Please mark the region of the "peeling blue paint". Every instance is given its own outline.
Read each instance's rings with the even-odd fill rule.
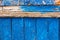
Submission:
[[[46,4],[46,5],[49,5],[50,4],[50,5],[53,4],[54,5],[55,4],[55,0],[21,0],[19,1],[21,5],[28,5],[29,4],[35,5],[36,3],[37,5],[41,5],[41,4],[43,5],[44,4],[45,5]],[[13,4],[13,2],[17,5],[18,2],[18,0],[3,0],[4,3],[4,5],[10,5]],[[12,1],[13,1],[13,2]]]

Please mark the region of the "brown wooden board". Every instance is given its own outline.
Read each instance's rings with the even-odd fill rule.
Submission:
[[[15,11],[17,12],[10,11],[6,11],[2,10],[4,11],[0,11],[0,17],[60,17],[60,12],[47,12],[44,14],[39,13],[41,12],[25,12]]]

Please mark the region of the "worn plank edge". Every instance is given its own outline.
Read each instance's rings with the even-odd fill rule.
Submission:
[[[0,11],[0,17],[60,17],[60,12],[48,12],[44,14],[42,14],[39,12],[25,12],[15,11],[17,12],[9,11]]]

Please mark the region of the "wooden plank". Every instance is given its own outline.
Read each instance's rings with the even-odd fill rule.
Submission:
[[[44,14],[43,14],[40,12],[19,12],[21,11],[16,12],[6,11],[0,11],[0,17],[60,17],[60,12],[47,12]]]
[[[32,12],[26,11],[28,12],[24,12],[18,8],[20,7],[18,6],[9,6],[7,7],[6,5],[5,7],[1,8],[3,7],[0,7],[0,17],[60,17],[60,12],[47,12],[47,11],[42,14],[42,12]],[[57,10],[59,9],[55,9],[53,10]],[[59,7],[58,6],[58,8],[59,8]]]
[[[8,11],[6,10],[13,11],[23,11],[21,10],[20,10],[20,6],[3,6],[3,10],[4,10]]]
[[[58,20],[59,24],[58,29],[58,39],[60,40],[60,17]]]
[[[12,40],[24,40],[24,29],[23,22],[23,18],[12,18]]]
[[[0,40],[11,40],[11,19],[9,18],[0,18]]]
[[[19,5],[56,5],[54,4],[58,5],[59,4],[60,6],[60,1],[58,0],[33,0],[35,1],[31,0],[19,0],[21,1],[17,0],[5,0],[1,1],[4,2],[2,4],[7,6],[16,5],[16,6]]]
[[[59,28],[59,23],[57,18],[37,18],[37,25],[36,23],[37,27],[37,40],[58,40],[59,38],[59,34],[58,36],[59,32],[58,30],[59,30],[58,26]]]
[[[35,26],[36,22],[35,24],[35,19],[33,18],[24,18],[24,22],[25,32],[25,40],[36,40],[36,30]]]
[[[48,29],[47,24],[48,26],[46,18],[37,18],[36,22],[37,32],[37,40],[48,40],[48,33],[47,35],[48,32],[47,27]]]
[[[49,18],[47,19],[48,23],[47,24],[49,28],[48,27],[49,31],[48,35],[49,33],[48,37],[49,35],[49,40],[60,40],[58,38],[60,37],[58,36],[59,32],[58,29],[59,31],[58,26],[59,28],[59,22],[57,18]]]
[[[60,6],[51,5],[47,5],[43,6],[44,5],[40,6],[29,6],[25,5],[27,6],[3,6],[3,10],[8,11],[15,11],[28,12],[60,12]]]

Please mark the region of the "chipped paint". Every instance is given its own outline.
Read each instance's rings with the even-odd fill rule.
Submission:
[[[18,9],[16,9],[10,8],[13,10],[11,11],[18,10],[25,12],[43,12],[41,13],[46,12],[60,12],[60,6],[52,5],[47,5],[50,4],[54,4],[60,1],[58,0],[3,0],[2,3],[3,6],[9,6],[13,5],[11,6],[16,5],[20,5],[18,4],[23,5],[28,5],[26,6],[19,6]],[[33,5],[37,4],[35,5],[40,5],[42,6],[32,6]],[[27,6],[30,5],[31,5],[31,6]],[[42,4],[43,5],[41,5],[41,4]],[[46,5],[46,6],[45,7],[45,5]]]
[[[49,4],[55,4],[55,3],[60,1],[52,0],[4,0],[2,1],[3,9],[4,10],[14,11],[27,12],[40,12],[42,14],[46,14],[48,12],[60,12],[60,6],[54,5],[46,5]],[[38,5],[39,3],[39,6],[36,6]],[[30,6],[27,5],[29,4]],[[14,6],[15,4],[16,6]],[[21,5],[19,5],[19,4],[20,4]],[[30,5],[30,4],[31,4],[32,5]],[[42,4],[42,5],[41,6],[41,4]],[[26,6],[23,6],[24,5]],[[33,5],[34,5],[34,6],[33,7]],[[2,8],[1,7],[1,9],[2,9]],[[36,5],[35,5],[35,4],[36,4]],[[17,6],[17,5],[18,5],[18,6]]]
[[[31,5],[29,4],[34,5],[54,5],[60,3],[60,1],[58,0],[3,0],[2,3],[2,4],[6,6],[13,5]]]
[[[15,11],[28,12],[42,12],[43,15],[45,12],[60,12],[60,6],[5,6],[4,8],[3,6],[3,10],[6,10]],[[1,8],[2,10],[2,7],[0,7]]]

